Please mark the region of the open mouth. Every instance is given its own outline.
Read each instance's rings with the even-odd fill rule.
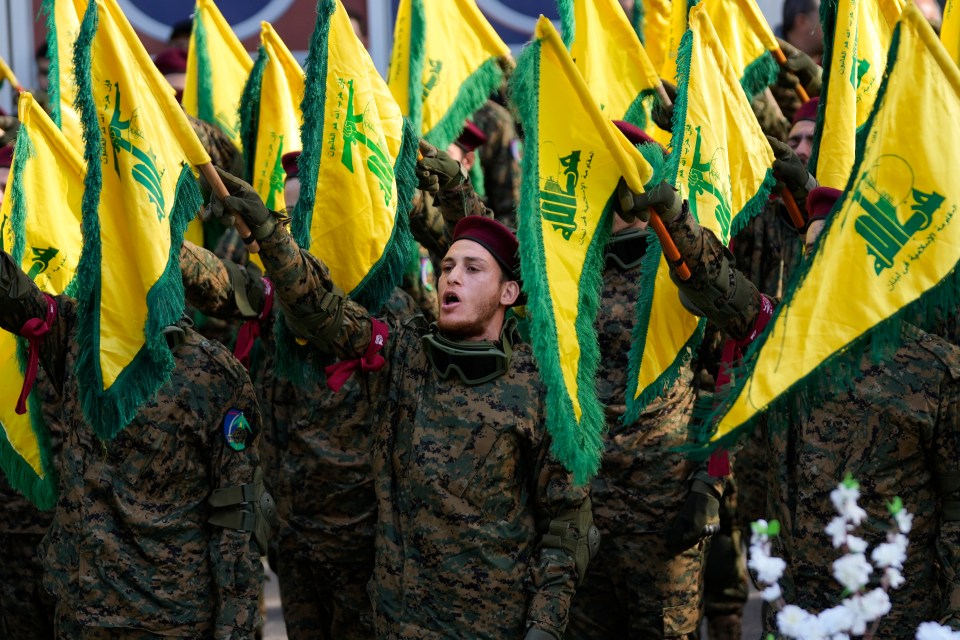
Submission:
[[[459,303],[460,299],[456,293],[448,292],[443,295],[441,303],[442,308],[449,308]]]

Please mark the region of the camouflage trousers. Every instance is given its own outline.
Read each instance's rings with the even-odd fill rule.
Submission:
[[[626,535],[607,535],[603,537],[598,555],[591,561],[584,583],[578,587],[571,607],[570,620],[565,638],[569,640],[602,640],[610,638],[638,640],[693,639],[697,631],[702,604],[704,543],[675,556],[668,551],[660,534],[630,534]]]
[[[54,637],[53,619],[55,599],[45,591],[42,585],[43,569],[37,550],[43,534],[0,534],[0,637],[12,640],[48,640]]]
[[[366,588],[373,572],[374,560],[374,548],[372,539],[368,548],[362,551],[352,548],[346,551],[333,549],[331,544],[318,544],[316,540],[293,534],[285,536],[279,541],[276,570],[278,574],[283,614],[289,640],[371,640],[374,636],[372,607]]]
[[[110,627],[95,627],[85,626],[78,622],[74,615],[74,611],[65,606],[58,605],[56,609],[56,640],[169,640],[176,638],[183,640],[199,640],[209,637],[209,634],[198,633],[193,635],[181,636],[160,635],[138,629]],[[229,640],[238,640],[250,638],[249,632],[238,630],[238,633],[246,635],[235,635]]]

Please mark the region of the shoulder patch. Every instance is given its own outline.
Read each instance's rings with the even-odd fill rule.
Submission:
[[[248,444],[255,436],[252,428],[243,411],[236,409],[229,409],[224,417],[222,429],[224,438],[229,447],[236,451],[242,451],[246,449]]]
[[[953,379],[960,379],[960,348],[954,345],[945,339],[939,336],[918,331],[920,335],[916,342],[924,349],[934,355],[937,359],[941,361],[946,368]]]

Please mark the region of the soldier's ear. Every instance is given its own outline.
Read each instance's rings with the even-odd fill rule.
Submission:
[[[501,296],[500,301],[501,305],[509,307],[516,303],[520,294],[520,288],[519,283],[513,280],[506,280],[501,287]]]

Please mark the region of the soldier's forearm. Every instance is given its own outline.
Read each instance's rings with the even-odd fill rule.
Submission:
[[[0,328],[15,334],[19,333],[24,324],[30,319],[39,318],[43,319],[46,315],[47,305],[45,297],[36,285],[19,267],[8,253],[0,251],[0,302]]]
[[[249,271],[238,265],[221,259],[212,252],[185,240],[180,250],[180,266],[184,284],[187,302],[207,316],[228,320],[257,317],[263,306],[265,297],[265,287],[261,278],[253,276]]]

